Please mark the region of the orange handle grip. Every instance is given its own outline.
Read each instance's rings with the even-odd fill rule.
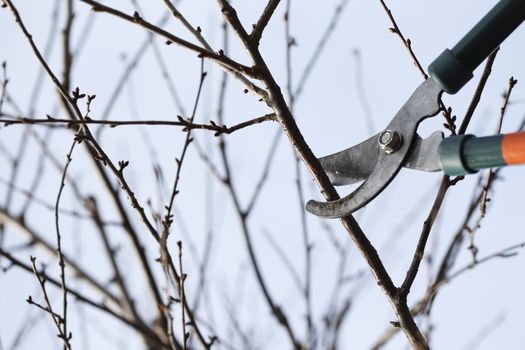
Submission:
[[[516,133],[508,134],[504,135],[501,148],[502,154],[505,161],[508,165],[515,164],[520,164],[525,163],[525,132],[518,132]]]

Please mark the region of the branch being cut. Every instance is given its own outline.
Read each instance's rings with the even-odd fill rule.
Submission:
[[[236,12],[226,0],[217,0],[225,18],[230,24],[245,46],[253,60],[254,64],[267,88],[269,98],[268,103],[274,110],[277,116],[277,120],[281,125],[298,155],[303,161],[320,187],[321,192],[327,201],[335,200],[340,198],[316,156],[314,155],[299,129],[278,85],[257,48],[251,40],[242,26],[237,16]],[[393,308],[398,318],[401,327],[405,333],[413,349],[429,349],[428,345],[416,324],[410,312],[405,300],[399,297],[397,290],[375,249],[353,217],[349,216],[339,219],[368,263],[377,282]]]

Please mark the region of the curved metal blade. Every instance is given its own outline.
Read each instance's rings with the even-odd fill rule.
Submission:
[[[337,186],[355,183],[366,179],[372,172],[376,165],[380,150],[377,141],[379,135],[375,135],[363,142],[347,149],[328,156],[323,157],[319,159],[322,166],[327,173],[332,183]]]
[[[443,90],[430,78],[419,86],[385,129],[397,131],[402,137],[403,142],[398,150],[390,155],[380,151],[375,167],[370,175],[354,192],[339,200],[327,202],[311,201],[307,203],[306,208],[309,212],[318,216],[329,218],[338,218],[346,216],[365,205],[373,199],[390,183],[404,163],[410,150],[419,122],[426,118],[436,115],[440,109],[438,101]]]

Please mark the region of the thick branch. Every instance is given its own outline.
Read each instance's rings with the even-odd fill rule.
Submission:
[[[218,0],[224,16],[234,29],[252,58],[255,66],[259,72],[261,81],[265,83],[268,93],[268,104],[276,111],[277,119],[298,155],[303,161],[313,176],[326,200],[335,200],[340,198],[319,161],[306,142],[298,127],[292,114],[289,109],[279,86],[274,79],[259,51],[245,32],[234,10],[226,0]],[[428,349],[428,344],[419,330],[409,310],[405,300],[399,299],[397,291],[378,254],[353,217],[350,215],[340,219],[343,225],[368,263],[376,280],[392,306],[399,320],[401,327],[405,332],[410,343],[414,349]]]

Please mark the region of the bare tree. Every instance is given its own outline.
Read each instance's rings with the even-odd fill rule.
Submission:
[[[308,94],[324,56],[340,54],[355,71],[355,95],[363,111],[368,134],[384,121],[375,120],[365,83],[367,62],[359,48],[344,45],[329,49],[351,14],[349,0],[339,0],[323,5],[323,15],[297,1],[270,0],[256,4],[218,0],[202,7],[173,1],[131,1],[59,0],[30,4],[12,0],[2,0],[1,20],[5,23],[4,34],[26,51],[23,57],[5,60],[2,65],[0,104],[0,256],[2,287],[14,303],[2,317],[11,324],[7,333],[0,327],[0,349],[15,349],[47,337],[46,331],[65,349],[99,346],[181,349],[257,349],[268,348],[327,349],[350,348],[345,337],[360,318],[371,330],[365,345],[377,349],[391,344],[429,350],[434,341],[436,301],[444,288],[478,266],[497,259],[514,257],[525,244],[522,239],[501,247],[479,249],[478,233],[483,228],[502,168],[478,175],[476,185],[462,177],[441,176],[421,198],[390,211],[403,218],[398,226],[392,217],[386,219],[382,242],[364,231],[369,216],[380,222],[385,214],[368,207],[361,225],[352,215],[330,222],[311,217],[303,209],[307,198],[321,194],[327,201],[341,198],[324,171],[302,125],[306,107],[325,102]],[[464,116],[441,100],[441,123],[449,134],[465,134],[476,118],[500,52],[495,50],[484,65]],[[416,49],[386,2],[374,2],[391,43],[406,51],[399,54],[405,62],[414,62],[414,73],[428,78]],[[519,112],[520,103],[517,79],[493,82],[505,96],[489,102],[501,111],[492,124],[499,134],[509,113]],[[474,330],[468,348],[476,347],[507,315],[500,310]],[[384,315],[369,322],[358,307],[367,304],[365,294],[378,292],[391,306],[390,322],[384,319],[387,303],[363,313]],[[315,38],[294,29],[296,19],[315,17]],[[458,188],[463,199],[455,204],[456,216],[445,212],[446,196]],[[324,115],[320,122],[337,129],[337,122]],[[358,143],[359,132],[353,132],[344,143]],[[405,248],[396,247],[404,232],[415,232],[404,237]],[[334,84],[343,87],[353,81],[349,76]],[[34,75],[21,75],[18,64]],[[105,66],[119,54],[117,64]],[[31,306],[23,310],[19,302],[25,301]],[[411,224],[421,218],[420,229]],[[201,14],[214,13],[213,20]],[[381,201],[393,195],[387,191]],[[267,49],[279,45],[280,51]]]

